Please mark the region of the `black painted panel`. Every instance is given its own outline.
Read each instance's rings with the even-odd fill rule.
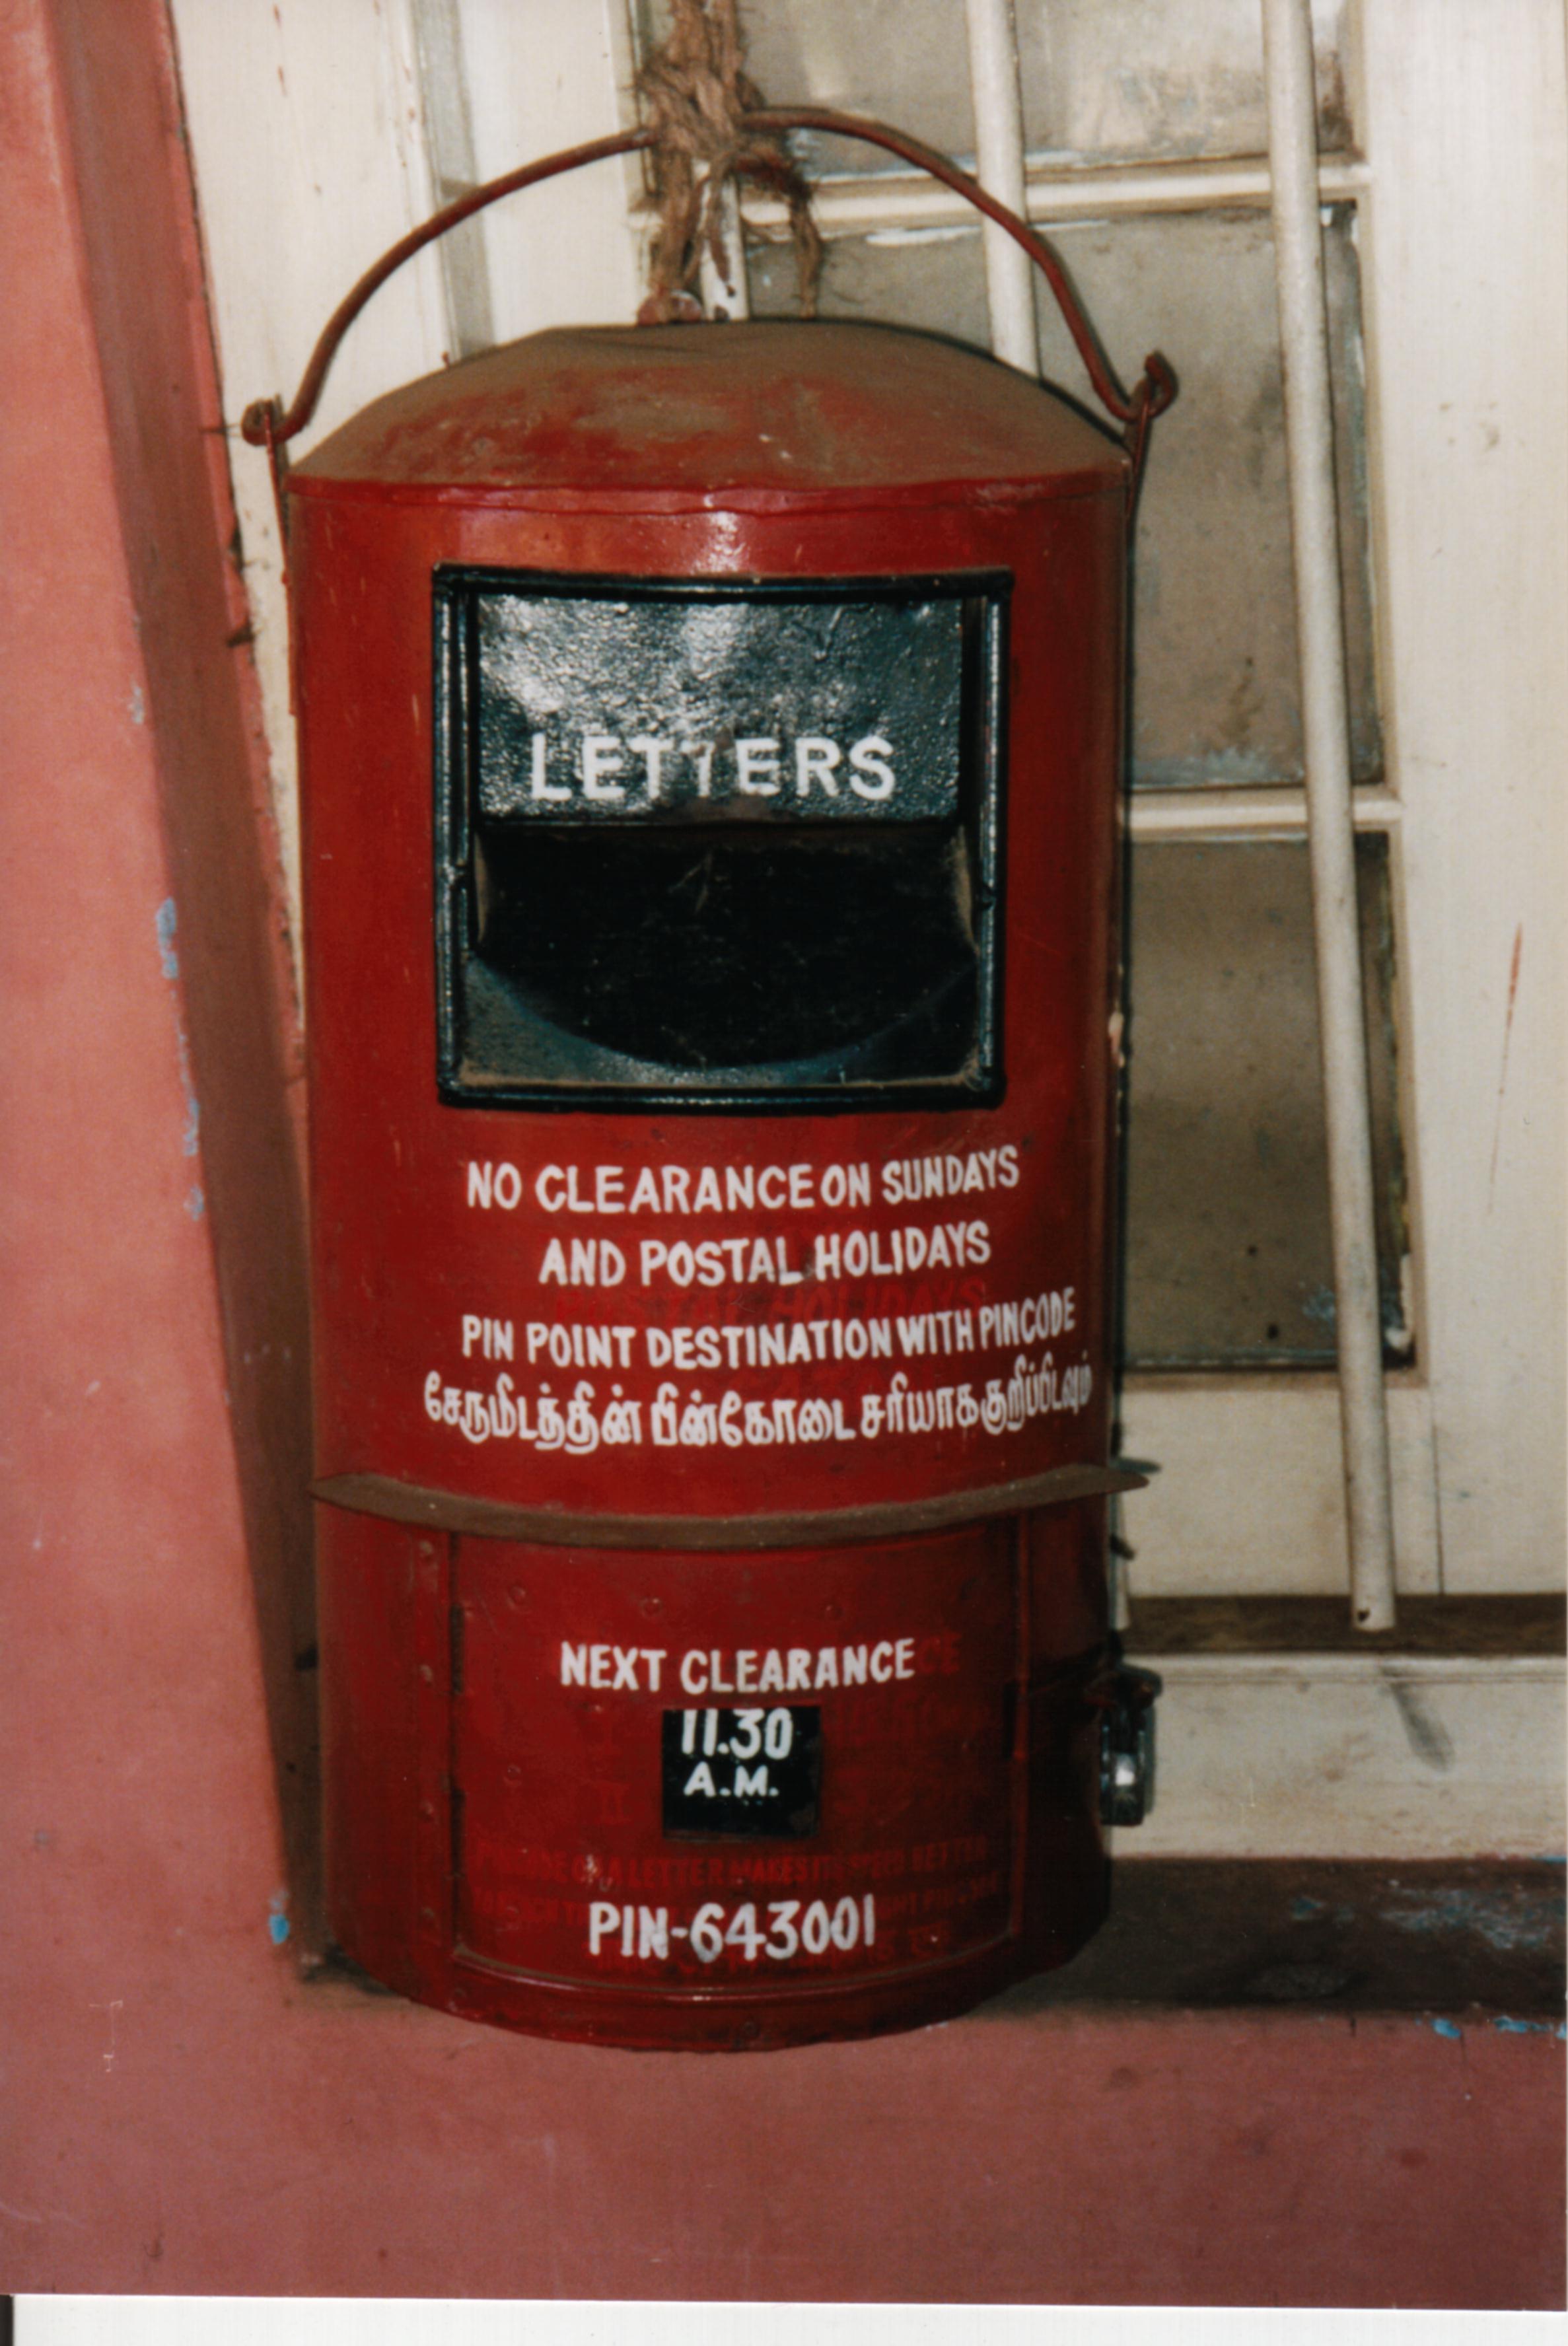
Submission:
[[[962,604],[952,596],[919,601],[686,597],[615,599],[483,592],[476,596],[479,811],[483,816],[622,824],[701,819],[785,822],[903,821],[950,817],[957,811],[960,778]]]
[[[443,1097],[488,1105],[766,1107],[969,1104],[1000,1096],[1000,831],[1006,579],[999,577],[768,584],[585,581],[452,570],[436,577],[438,1077]]]

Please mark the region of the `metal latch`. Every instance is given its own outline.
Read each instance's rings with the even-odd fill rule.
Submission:
[[[1101,1738],[1100,1807],[1103,1822],[1119,1827],[1141,1824],[1154,1802],[1156,1756],[1154,1703],[1162,1690],[1162,1679],[1152,1671],[1119,1662],[1105,1688]]]

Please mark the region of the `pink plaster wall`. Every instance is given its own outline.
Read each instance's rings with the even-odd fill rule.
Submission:
[[[0,175],[12,286],[0,474],[7,591],[0,648],[3,1054],[0,1057],[0,1527],[5,1556],[3,2063],[10,2116],[0,2167],[0,2287],[26,2290],[1533,2305],[1560,2302],[1558,2046],[1548,2037],[1315,2015],[985,2014],[900,2040],[743,2060],[620,2055],[507,2038],[327,1979],[307,1984],[274,1934],[287,1884],[311,1896],[307,1688],[297,1369],[244,1356],[300,1329],[288,1015],[257,799],[253,710],[224,547],[229,527],[165,24],[155,0],[18,0],[0,15]]]

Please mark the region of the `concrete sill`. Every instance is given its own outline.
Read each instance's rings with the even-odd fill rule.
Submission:
[[[1152,1815],[1139,1831],[1115,1835],[1117,1855],[1128,1858],[1419,1861],[1555,1858],[1564,1851],[1563,1601],[1559,1595],[1401,1600],[1398,1629],[1377,1638],[1352,1630],[1340,1598],[1155,1598],[1135,1604],[1125,1642],[1130,1658],[1156,1668],[1166,1688],[1157,1709],[1157,1795]]]

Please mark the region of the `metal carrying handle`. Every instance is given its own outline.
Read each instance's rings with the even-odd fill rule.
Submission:
[[[822,107],[763,107],[741,115],[738,128],[763,133],[811,128],[879,146],[941,181],[1007,231],[1045,277],[1100,402],[1123,428],[1123,440],[1132,462],[1131,490],[1135,495],[1145,454],[1149,426],[1173,403],[1177,389],[1175,372],[1160,352],[1146,355],[1142,374],[1130,395],[1124,392],[1060,260],[1046,240],[950,159],[914,138],[879,122]],[[506,195],[593,162],[653,148],[659,135],[647,127],[579,145],[487,181],[443,208],[393,245],[361,276],[334,311],[315,344],[293,402],[285,412],[278,399],[253,402],[244,412],[240,429],[246,443],[267,450],[282,526],[282,450],[313,416],[331,364],[348,330],[371,298],[392,275],[427,244]]]

